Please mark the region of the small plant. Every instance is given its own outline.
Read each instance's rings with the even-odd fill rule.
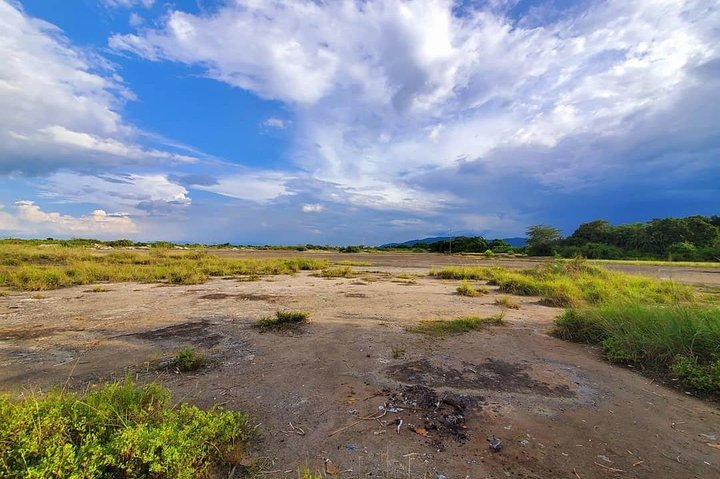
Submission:
[[[30,297],[33,299],[40,300],[49,298],[48,297],[48,296],[40,294],[35,294]]]
[[[435,336],[443,336],[451,334],[459,334],[482,329],[488,326],[494,325],[495,326],[504,324],[504,313],[489,317],[482,318],[473,316],[469,317],[463,317],[452,320],[441,320],[423,321],[418,325],[408,329],[409,332],[425,334]]]
[[[400,346],[393,346],[391,350],[393,359],[398,359],[402,358],[405,354],[406,353],[406,349],[405,349]]]
[[[101,293],[108,292],[111,290],[101,286],[97,286],[86,292]]]
[[[495,304],[503,308],[510,309],[520,309],[520,304],[514,299],[507,296],[501,296],[495,299]]]
[[[482,296],[480,295],[485,294],[488,292],[487,288],[481,286],[477,287],[472,285],[469,281],[463,281],[460,286],[457,287],[456,291],[458,295],[473,297]]]
[[[206,363],[206,359],[205,355],[196,352],[190,348],[186,348],[177,352],[174,358],[173,363],[181,372],[188,372],[195,371],[203,367]]]
[[[274,316],[263,317],[256,325],[261,331],[276,331],[296,329],[303,324],[307,323],[309,319],[309,313],[300,311],[277,311]]]

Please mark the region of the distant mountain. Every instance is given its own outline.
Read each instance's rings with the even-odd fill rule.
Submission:
[[[456,238],[461,235],[456,236],[436,237],[431,237],[411,240],[400,243],[390,243],[382,245],[381,247],[411,247],[420,244],[429,244],[441,241],[444,241]],[[510,238],[502,238],[502,240],[514,247],[522,247],[526,245],[526,238],[518,237],[514,237]],[[463,235],[467,237],[472,235]]]

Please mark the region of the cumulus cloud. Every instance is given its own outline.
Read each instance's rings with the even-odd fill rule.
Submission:
[[[124,120],[119,112],[126,100],[134,98],[110,63],[92,52],[73,47],[58,28],[41,20],[27,16],[20,8],[4,0],[0,0],[0,76],[0,174],[16,171],[28,173],[42,173],[65,167],[98,167],[120,164],[142,163],[152,160],[166,160],[170,162],[194,161],[194,157],[146,148],[136,142],[138,131]]]
[[[271,2],[230,2],[209,13],[170,12],[161,27],[110,38],[111,47],[132,52],[151,60],[166,60],[205,67],[207,76],[266,98],[282,101],[292,109],[298,124],[297,163],[317,179],[345,188],[356,203],[367,207],[415,210],[439,205],[419,183],[418,178],[434,170],[452,169],[467,161],[493,165],[483,183],[495,181],[497,169],[510,170],[547,185],[573,181],[581,172],[601,176],[601,165],[559,147],[575,138],[591,135],[601,139],[619,135],[681,105],[681,97],[700,84],[692,71],[718,58],[720,12],[712,2],[663,0],[629,2],[614,0],[587,5],[566,15],[535,10],[519,21],[508,16],[502,2],[490,2],[486,8],[459,7],[450,0],[327,2],[278,0]],[[542,161],[526,158],[515,161],[500,152],[543,150]],[[433,192],[442,200],[457,201],[447,190]]]
[[[100,238],[107,237],[116,237],[120,235],[130,235],[137,232],[137,226],[126,213],[108,213],[102,209],[95,210],[87,215],[79,217],[52,212],[42,211],[40,207],[32,201],[15,201],[12,211],[6,211],[0,204],[0,231],[18,234],[33,235],[57,234],[62,235],[86,235]]]

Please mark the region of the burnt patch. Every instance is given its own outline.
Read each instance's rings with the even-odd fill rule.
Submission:
[[[219,300],[226,299],[232,299],[250,301],[267,301],[271,302],[277,299],[278,297],[273,295],[261,294],[238,294],[216,293],[211,293],[199,297],[199,299]]]
[[[462,369],[434,365],[428,359],[423,359],[389,367],[389,376],[406,384],[423,384],[432,387],[447,387],[471,390],[492,390],[496,391],[530,393],[550,397],[574,397],[575,395],[567,385],[553,385],[532,379],[527,372],[527,367],[521,364],[511,363],[498,359],[491,358],[479,365],[463,362]]]
[[[22,329],[8,330],[0,330],[0,341],[4,340],[8,341],[17,340],[27,340],[43,338],[52,336],[67,332],[76,332],[83,331],[83,329],[73,328],[59,328],[43,327],[39,324],[34,326],[26,327]]]
[[[195,346],[210,348],[217,346],[226,336],[213,331],[212,324],[205,320],[200,321],[189,322],[178,324],[155,330],[125,335],[127,337],[131,337],[143,340],[157,342],[168,341],[189,343]]]

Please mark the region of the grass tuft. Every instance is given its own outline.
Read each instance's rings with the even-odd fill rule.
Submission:
[[[503,314],[493,316],[481,318],[475,316],[463,317],[451,320],[442,320],[422,321],[416,326],[407,329],[410,333],[419,333],[434,336],[444,336],[454,334],[460,334],[472,331],[480,330],[488,326],[504,325]]]
[[[279,331],[296,329],[300,326],[308,322],[309,318],[309,313],[300,311],[277,311],[274,316],[265,317],[256,323],[256,327],[263,331]]]
[[[188,372],[195,371],[206,365],[206,358],[204,354],[196,353],[193,349],[187,348],[178,351],[173,359],[173,363],[181,372]]]
[[[239,464],[243,446],[252,435],[253,428],[244,414],[220,409],[202,410],[184,403],[171,407],[169,390],[156,384],[138,385],[126,380],[92,388],[82,394],[55,392],[31,396],[19,402],[0,396],[0,476],[11,478],[29,477],[126,478],[168,478],[188,479],[208,476],[222,464]]]
[[[479,286],[473,286],[469,281],[465,280],[457,287],[456,291],[458,295],[471,297],[475,297],[483,295],[488,293],[487,287]]]
[[[495,304],[503,308],[508,309],[520,309],[520,303],[516,300],[508,296],[500,296],[495,299]]]
[[[312,274],[313,276],[320,277],[328,279],[337,278],[352,278],[356,276],[356,274],[350,266],[339,266],[335,267],[331,267],[325,268]]]
[[[567,310],[555,323],[555,335],[566,340],[600,345],[609,361],[635,365],[656,372],[674,375],[689,386],[713,394],[720,394],[720,308],[713,306],[691,305],[645,305],[633,303],[618,303]]]

